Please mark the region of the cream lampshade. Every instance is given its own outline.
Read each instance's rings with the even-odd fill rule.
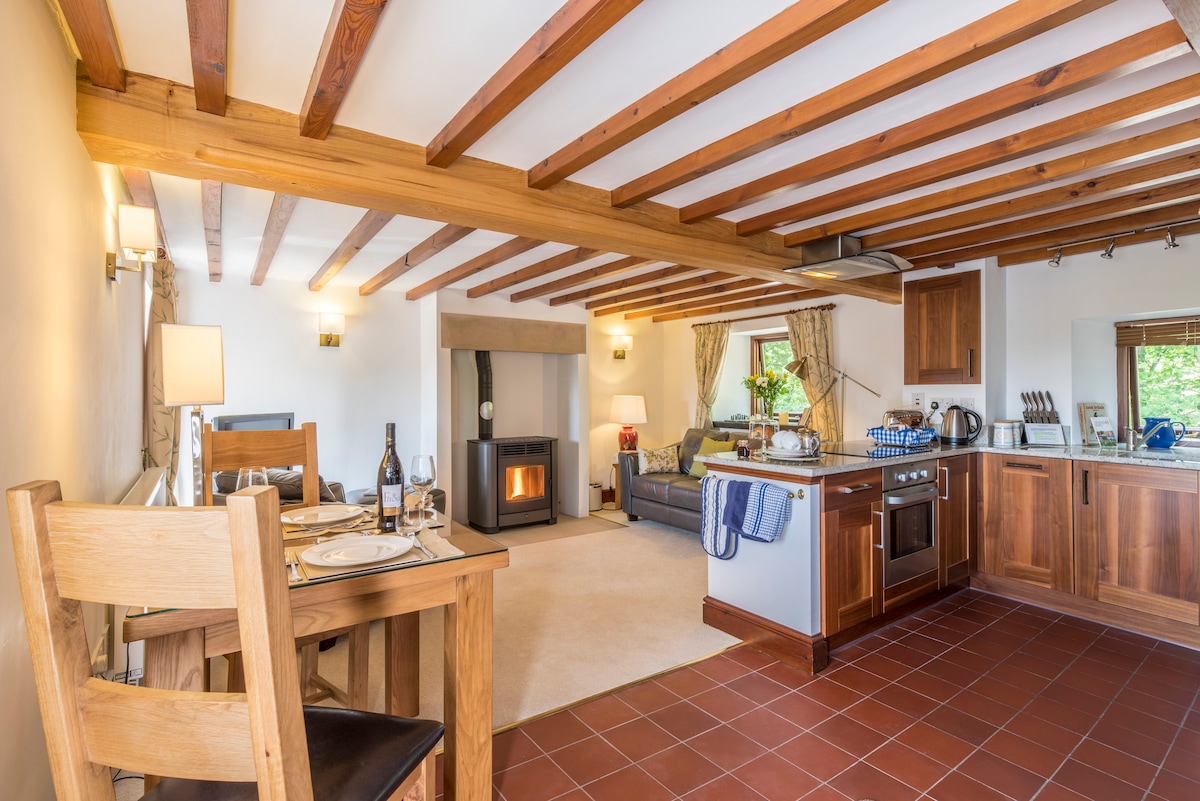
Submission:
[[[203,425],[202,405],[218,405],[224,403],[223,352],[221,326],[160,325],[163,389],[163,404],[167,406],[192,406],[191,419],[193,491],[194,505],[203,505],[203,466],[201,448]]]
[[[618,437],[619,449],[623,451],[637,450],[638,445],[638,434],[632,425],[637,424],[643,424],[647,422],[644,396],[636,395],[613,395],[609,419],[613,422],[620,423],[623,427]]]

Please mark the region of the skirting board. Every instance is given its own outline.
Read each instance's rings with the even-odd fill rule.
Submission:
[[[828,666],[828,649],[825,639],[821,634],[807,635],[722,601],[706,596],[703,603],[703,618],[704,623],[734,636],[782,660],[814,674]]]

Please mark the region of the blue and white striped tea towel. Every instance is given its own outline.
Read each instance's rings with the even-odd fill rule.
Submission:
[[[730,530],[723,522],[727,485],[733,482],[708,475],[701,480],[701,535],[703,549],[711,556],[724,560],[731,559],[736,554],[738,542],[736,533]]]

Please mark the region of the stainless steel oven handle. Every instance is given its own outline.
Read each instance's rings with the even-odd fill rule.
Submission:
[[[936,499],[939,495],[935,483],[924,487],[917,487],[885,493],[886,504],[890,506],[903,505],[914,505]]]

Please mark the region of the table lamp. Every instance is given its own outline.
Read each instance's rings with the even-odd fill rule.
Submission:
[[[638,446],[638,434],[632,425],[637,424],[643,424],[647,422],[644,397],[639,395],[613,395],[610,416],[611,422],[620,423],[623,427],[618,436],[619,448],[622,452],[636,450]]]
[[[167,406],[192,406],[191,416],[192,464],[194,506],[203,505],[203,464],[202,457],[203,405],[224,404],[224,392],[222,334],[220,326],[196,326],[164,324],[160,326],[163,388],[163,404]]]

